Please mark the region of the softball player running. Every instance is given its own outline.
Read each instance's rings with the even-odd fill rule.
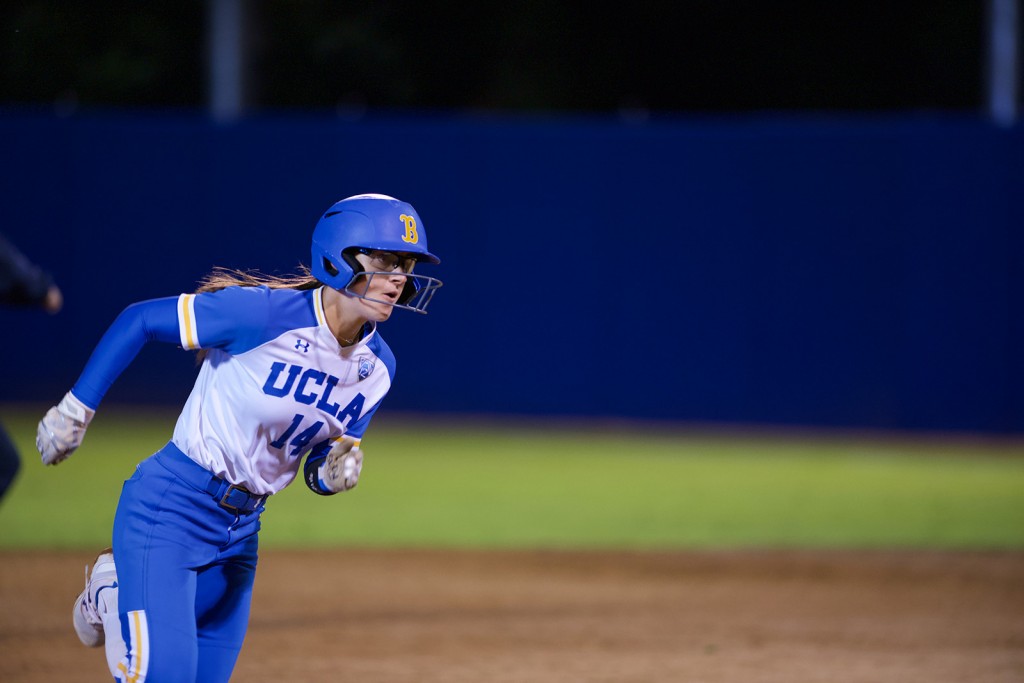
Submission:
[[[146,342],[156,340],[199,351],[203,364],[168,445],[140,463],[123,487],[114,520],[112,549],[100,554],[73,609],[74,628],[85,645],[104,645],[114,679],[125,682],[227,682],[246,633],[257,555],[259,519],[270,497],[291,483],[302,467],[305,484],[317,494],[330,495],[355,487],[364,461],[360,441],[395,376],[395,358],[376,328],[397,307],[424,313],[441,281],[412,272],[417,262],[440,263],[428,250],[424,228],[413,206],[384,195],[366,194],[336,202],[320,219],[313,232],[311,271],[289,279],[216,270],[195,293],[140,302],[125,308],[101,339],[74,387],[40,421],[36,442],[44,464],[59,464],[77,448],[106,391]]]

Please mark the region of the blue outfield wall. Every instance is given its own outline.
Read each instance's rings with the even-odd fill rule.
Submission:
[[[421,214],[445,284],[426,317],[399,311],[382,329],[399,360],[398,380],[384,408],[435,413],[554,414],[740,423],[1024,433],[1024,310],[1024,130],[994,128],[980,121],[925,118],[750,118],[656,121],[639,124],[599,118],[541,119],[377,115],[357,120],[282,115],[221,126],[189,114],[99,114],[60,119],[9,111],[0,116],[2,231],[55,273],[66,295],[66,309],[53,318],[34,311],[4,310],[2,401],[54,401],[69,388],[105,327],[131,301],[189,291],[213,265],[286,273],[308,258],[308,239],[319,214],[338,198],[373,190],[410,200]],[[109,402],[180,403],[188,393],[195,373],[193,356],[176,348],[147,347],[107,396]]]

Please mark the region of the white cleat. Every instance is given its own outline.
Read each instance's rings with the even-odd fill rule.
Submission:
[[[85,568],[85,589],[76,600],[73,610],[73,622],[75,630],[81,642],[88,647],[99,647],[105,643],[102,615],[117,608],[117,577],[112,550],[107,549],[97,557],[90,572],[88,564]]]

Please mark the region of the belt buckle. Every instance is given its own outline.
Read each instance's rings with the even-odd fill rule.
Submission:
[[[234,489],[244,492],[248,497],[253,495],[246,489],[244,487],[232,484],[225,491],[218,503],[222,507],[228,510],[237,512],[240,511],[245,511],[242,509],[226,501]]]

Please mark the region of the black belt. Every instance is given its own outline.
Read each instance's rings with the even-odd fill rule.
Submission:
[[[263,504],[268,496],[254,494],[241,486],[231,484],[223,479],[212,476],[205,489],[221,507],[233,512],[247,514],[253,512]]]
[[[237,514],[249,514],[260,508],[269,496],[252,493],[242,486],[233,484],[213,474],[185,454],[172,443],[169,443],[154,456],[164,466],[193,487],[208,494],[223,508]]]

